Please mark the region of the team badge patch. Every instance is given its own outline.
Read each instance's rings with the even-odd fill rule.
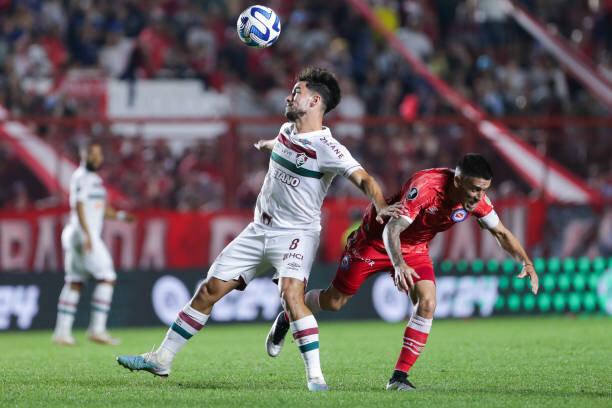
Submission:
[[[299,153],[296,157],[295,163],[298,168],[304,165],[308,158],[307,157],[304,153]]]
[[[340,268],[343,270],[347,270],[349,267],[350,260],[350,256],[348,255],[346,255],[342,258]]]
[[[418,195],[418,190],[416,187],[412,187],[414,188],[411,188],[407,195],[407,199],[412,200],[414,200]]]
[[[461,208],[454,210],[451,215],[451,217],[452,221],[456,222],[456,223],[464,221],[467,217],[468,213],[464,208]]]

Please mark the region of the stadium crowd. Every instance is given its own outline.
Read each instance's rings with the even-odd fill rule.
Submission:
[[[173,152],[164,139],[149,143],[139,138],[126,139],[111,132],[68,93],[58,92],[58,84],[76,70],[128,81],[161,78],[188,78],[201,80],[205,87],[230,94],[236,116],[279,115],[296,72],[305,65],[320,65],[334,70],[342,81],[343,101],[334,114],[337,120],[371,116],[403,116],[406,125],[368,127],[344,123],[333,129],[337,135],[391,190],[418,168],[450,165],[474,138],[473,131],[458,125],[432,125],[414,120],[453,113],[446,103],[383,42],[346,2],[315,0],[273,0],[266,3],[278,12],[284,25],[280,41],[270,50],[253,50],[241,44],[235,33],[235,18],[251,1],[191,0],[146,1],[0,0],[0,103],[13,117],[91,117],[88,126],[38,125],[37,134],[74,158],[79,144],[89,135],[102,139],[108,150],[103,177],[133,197],[135,206],[187,209],[211,209],[223,206],[224,182],[220,173],[221,149],[218,141],[197,142],[180,153]],[[580,84],[564,73],[552,57],[501,11],[499,0],[371,0],[377,14],[421,60],[455,89],[497,117],[518,116],[607,116],[607,111]],[[612,78],[612,1],[522,0],[521,4],[576,45],[606,77]],[[612,197],[612,170],[607,129],[587,129],[590,137],[576,137],[578,130],[559,128],[518,128],[517,133]],[[0,178],[14,182],[0,194],[0,207],[27,207],[49,195],[18,162],[14,153],[5,145],[0,145]],[[245,153],[244,176],[237,190],[237,206],[251,207],[266,167],[265,157]],[[496,194],[529,193],[527,185],[518,184],[511,170],[499,160]],[[332,194],[353,194],[355,190],[341,184]],[[246,135],[240,147],[244,153],[252,142]]]

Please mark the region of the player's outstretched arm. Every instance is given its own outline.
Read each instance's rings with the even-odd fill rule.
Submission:
[[[401,214],[400,211],[401,207],[397,206],[388,206],[382,193],[380,186],[372,176],[363,169],[358,169],[350,174],[348,178],[354,184],[372,201],[377,211],[377,221],[381,224],[385,223],[384,217],[398,218]]]
[[[413,277],[420,278],[415,270],[406,264],[401,251],[401,245],[400,234],[410,226],[411,222],[405,217],[390,219],[383,230],[383,240],[386,251],[394,266],[394,282],[398,290],[402,290],[408,292],[414,285]]]
[[[532,262],[524,249],[516,237],[500,221],[496,227],[488,229],[497,240],[503,249],[514,258],[523,261],[523,268],[518,277],[522,278],[529,276],[531,283],[531,289],[534,294],[537,294],[539,283],[538,277]]]
[[[276,142],[276,137],[275,139],[265,140],[260,140],[253,145],[257,150],[264,151],[272,152],[273,149]]]

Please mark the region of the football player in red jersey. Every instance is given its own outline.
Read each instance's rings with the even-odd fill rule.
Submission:
[[[416,312],[412,315],[404,332],[403,346],[394,371],[386,387],[387,390],[409,391],[416,387],[407,379],[408,373],[425,346],[431,327],[436,304],[435,277],[428,245],[435,235],[472,216],[495,237],[506,252],[524,264],[518,278],[530,277],[532,293],[536,294],[538,290],[538,276],[528,255],[517,239],[501,222],[485,192],[491,185],[492,171],[485,158],[476,154],[468,154],[462,158],[455,169],[439,168],[425,170],[415,173],[388,202],[401,208],[402,216],[390,219],[384,226],[376,222],[376,209],[370,205],[364,216],[361,226],[349,238],[335,277],[331,285],[325,290],[310,290],[306,295],[306,303],[313,313],[322,310],[339,311],[357,291],[366,279],[376,273],[392,271],[395,284],[399,290],[407,292],[416,306]],[[268,354],[274,357],[280,353],[288,327],[285,314],[281,312],[272,326],[266,342]]]

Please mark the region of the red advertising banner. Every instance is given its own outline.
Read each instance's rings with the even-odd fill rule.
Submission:
[[[136,213],[137,219],[134,223],[126,223],[112,220],[105,223],[103,237],[112,255],[117,269],[151,269],[204,267],[210,264],[216,256],[252,219],[252,211],[238,211],[200,212],[187,213],[171,211],[144,211]],[[63,259],[60,236],[68,215],[67,208],[24,212],[0,212],[0,271],[22,271],[63,270]],[[480,230],[476,222],[469,220],[436,237],[431,245],[431,257],[448,259],[503,258],[504,254],[492,237]],[[361,200],[330,200],[324,205],[319,261],[336,262],[343,248],[343,237],[350,226],[360,219],[367,203]],[[547,207],[540,201],[520,200],[499,201],[495,206],[503,221],[525,245],[528,250],[541,242]]]

